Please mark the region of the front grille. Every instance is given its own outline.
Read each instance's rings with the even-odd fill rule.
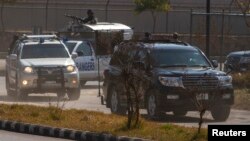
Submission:
[[[53,81],[60,82],[61,79],[63,74],[63,68],[61,67],[38,67],[36,68],[35,68],[37,73],[38,73],[39,78],[41,82],[49,81]]]
[[[65,87],[64,72],[64,68],[62,67],[39,67],[35,68],[35,69],[38,75],[37,84],[37,86],[40,90],[45,84],[53,86],[52,85],[60,84],[63,89]],[[50,83],[48,84],[46,83]]]
[[[53,75],[51,76],[56,75],[60,75],[61,73],[61,69],[59,68],[41,68],[40,70],[40,74],[43,75]]]
[[[186,89],[194,91],[199,90],[204,91],[217,89],[219,84],[219,81],[217,77],[209,76],[186,76],[181,80],[183,80],[183,84]]]

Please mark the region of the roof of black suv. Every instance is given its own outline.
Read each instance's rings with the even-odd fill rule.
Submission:
[[[180,41],[174,42],[176,41],[166,40],[153,40],[143,41],[144,40],[137,42],[142,45],[142,47],[148,48],[152,50],[162,50],[160,49],[166,50],[164,49],[170,50],[174,50],[178,49],[183,50],[196,50],[199,48],[189,45],[188,43]]]
[[[184,45],[172,43],[144,43],[144,44],[146,48],[155,49],[179,49],[183,50],[181,49],[186,50],[196,50],[198,49],[194,47],[189,45]]]

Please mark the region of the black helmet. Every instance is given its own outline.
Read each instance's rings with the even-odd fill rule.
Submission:
[[[87,12],[87,14],[93,14],[92,10],[90,9],[88,9]]]

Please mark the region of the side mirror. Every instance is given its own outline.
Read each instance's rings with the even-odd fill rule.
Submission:
[[[11,54],[9,58],[11,59],[9,60],[17,60],[17,55],[15,54]]]
[[[78,56],[79,55],[75,52],[74,51],[71,55],[72,60],[73,59],[76,59]]]
[[[212,60],[212,64],[216,69],[218,66],[218,61],[216,60]]]

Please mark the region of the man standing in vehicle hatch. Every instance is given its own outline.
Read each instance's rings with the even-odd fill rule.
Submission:
[[[85,25],[86,23],[89,24],[96,24],[97,22],[94,15],[93,11],[90,9],[88,10],[87,11],[87,16],[85,19],[84,17],[82,21]]]

